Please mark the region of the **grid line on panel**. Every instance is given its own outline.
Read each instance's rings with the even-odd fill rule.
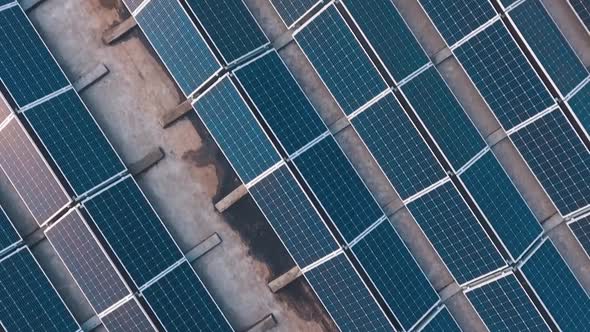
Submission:
[[[295,0],[297,1],[289,0],[270,0],[270,1],[281,17],[286,25],[289,27],[303,16],[315,6],[319,2],[324,0]]]
[[[590,256],[590,216],[588,216],[577,220],[569,225],[569,226],[576,237],[588,255]]]
[[[585,130],[587,134],[590,134],[590,83],[588,83],[583,87],[574,95],[567,101],[572,111],[575,115]]]
[[[16,244],[22,240],[19,235],[16,231],[10,220],[0,205],[0,253],[2,253],[5,249],[10,247]]]
[[[150,1],[148,0],[123,0],[124,3],[127,7],[129,11],[129,12],[133,13],[144,1]]]
[[[590,31],[590,4],[585,0],[568,0],[568,1],[586,28],[587,31]]]
[[[134,297],[128,301],[124,303],[117,308],[101,318],[102,324],[106,327],[109,332],[139,332],[154,331],[156,330],[150,320],[145,311],[141,307]]]
[[[449,332],[460,332],[462,331],[459,327],[454,319],[451,315],[446,307],[443,307],[427,324],[424,328],[419,331],[424,332],[442,332],[440,331]]]

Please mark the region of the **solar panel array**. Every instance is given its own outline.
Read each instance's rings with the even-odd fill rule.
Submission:
[[[455,320],[451,315],[446,307],[443,307],[427,324],[424,328],[419,331],[426,332],[438,332],[442,331],[451,332],[458,332],[462,331]]]
[[[583,24],[586,28],[587,31],[590,31],[590,5],[584,0],[568,0],[569,3],[572,7]]]
[[[580,243],[588,255],[590,256],[590,217],[586,216],[578,219],[571,223],[569,226]]]
[[[135,297],[133,297],[105,315],[101,317],[102,325],[110,332],[134,332],[157,331],[153,324]]]
[[[298,20],[308,12],[315,6],[324,0],[300,0],[296,1],[290,0],[270,0],[270,1],[281,17],[286,25],[290,27]]]
[[[570,108],[573,112],[580,123],[587,133],[590,133],[590,84],[587,82],[584,86],[569,99],[568,98],[567,102]]]

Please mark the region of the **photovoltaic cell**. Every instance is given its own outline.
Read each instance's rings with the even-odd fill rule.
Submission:
[[[304,267],[316,261],[337,250],[339,246],[302,189],[286,166],[283,166],[267,176],[255,185],[249,189],[250,194],[275,230],[299,266]]]
[[[144,1],[148,1],[146,0],[123,0],[124,3],[127,7],[130,12],[132,12],[136,10]]]
[[[287,26],[290,26],[307,12],[315,5],[320,1],[318,0],[269,0],[276,9],[283,20]]]
[[[365,0],[346,0],[344,3],[356,22],[383,62],[394,78],[399,81],[403,79],[430,61],[424,51],[399,13],[391,0],[375,0],[368,2]]]
[[[20,6],[14,6],[0,12],[0,76],[3,82],[18,105],[22,107],[68,85],[68,81],[42,41]]]
[[[11,222],[0,205],[0,254],[9,247],[13,246],[22,240],[14,228]]]
[[[119,173],[124,171],[125,167],[78,95],[75,90],[71,89],[28,110],[24,113],[27,120],[61,171],[76,194],[80,195],[95,187]]]
[[[130,294],[130,290],[126,286],[108,257],[77,210],[72,210],[44,232],[46,236],[86,297],[97,313],[104,311],[126,296]]]
[[[574,10],[588,31],[590,31],[590,4],[586,1],[588,0],[568,0]]]
[[[511,274],[503,278],[467,292],[466,295],[490,331],[550,331],[538,310],[534,306],[530,298],[514,275]]]
[[[542,232],[542,228],[502,167],[491,152],[488,152],[467,169],[460,177],[468,190],[510,253],[515,259],[520,257]]]
[[[136,19],[146,36],[179,85],[185,95],[189,95],[197,89],[207,79],[220,69],[220,65],[215,58],[195,26],[180,4],[178,0],[152,0],[137,14]]]
[[[15,0],[0,0],[0,6],[6,5],[11,3],[15,3],[17,1]]]
[[[167,331],[233,331],[229,325],[202,283],[188,262],[184,262],[141,292]]]
[[[157,215],[131,176],[102,192],[82,204],[98,228],[134,281],[140,287],[182,258],[182,254]]]
[[[401,87],[408,100],[448,159],[455,170],[460,168],[486,147],[485,142],[453,94],[440,75],[435,67],[431,67]]]
[[[148,316],[135,299],[134,298],[124,303],[117,308],[101,318],[103,326],[106,327],[109,332],[137,332],[156,331]]]
[[[330,6],[294,36],[296,40],[314,67],[345,113],[349,115],[387,88],[386,84],[359,43],[334,6]]]
[[[587,70],[564,37],[559,29],[547,12],[542,3],[538,0],[527,0],[509,12],[509,14],[518,29],[539,60],[563,95],[567,95],[571,91],[585,78],[589,75]]]
[[[474,279],[494,271],[505,266],[505,262],[467,205],[451,182],[450,181],[408,204],[408,208],[444,262],[459,284],[463,284]]]
[[[386,220],[351,248],[353,252],[397,319],[407,331],[411,329],[439,300],[438,295],[390,223]]]
[[[494,17],[496,13],[494,9],[488,0],[456,0],[451,3],[438,0],[419,0],[428,15],[449,46],[454,44],[461,39]]]
[[[561,111],[556,110],[546,115],[511,135],[512,140],[524,159],[561,213],[566,215],[590,204],[590,153],[582,142]]]
[[[288,154],[292,154],[328,130],[322,120],[290,72],[276,52],[271,52],[235,72],[235,74],[260,113],[273,131]]]
[[[503,127],[508,130],[551,106],[554,102],[552,97],[546,89],[543,83],[517,45],[506,28],[501,21],[497,21],[453,51],[456,56],[493,112],[498,118]]]
[[[223,56],[228,64],[269,42],[264,33],[261,29],[245,4],[242,0],[187,0],[187,3],[201,24],[202,24],[215,45]]]
[[[28,332],[33,331],[56,332],[76,331],[80,328],[28,249],[24,247],[19,250],[0,260],[0,315],[4,327],[11,332]]]
[[[393,327],[359,276],[346,256],[342,254],[305,273],[306,278],[341,331],[391,331]]]
[[[22,126],[17,118],[13,118],[5,127],[0,130],[0,167],[6,175],[39,225],[43,225],[50,218],[70,203],[70,199]]]
[[[582,126],[583,126],[587,133],[590,133],[590,83],[588,83],[567,101],[571,109],[578,119]]]
[[[578,282],[558,252],[548,239],[543,244],[525,263],[522,267],[522,271],[533,288],[551,315],[563,331],[585,331],[590,324],[590,298]]]
[[[439,332],[443,331],[448,332],[460,332],[461,330],[454,319],[445,307],[440,311],[437,314],[420,332]]]
[[[368,148],[399,195],[404,199],[426,188],[436,182],[444,178],[446,174],[428,146],[392,94],[388,94],[355,117],[351,121],[357,132]]]
[[[264,132],[249,108],[238,92],[230,79],[226,77],[198,99],[193,105],[197,113],[241,179],[246,184],[281,160],[271,141]]]
[[[590,255],[590,216],[577,220],[569,225],[571,229],[577,238],[588,255]]]
[[[295,159],[295,164],[322,205],[347,242],[352,241],[366,229],[382,217],[383,213],[362,180],[356,172],[336,142],[332,137],[327,137],[313,146]]]

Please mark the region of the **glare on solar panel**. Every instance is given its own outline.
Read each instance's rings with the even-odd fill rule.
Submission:
[[[156,329],[146,313],[134,297],[100,318],[104,327],[110,332],[139,332],[156,331]]]
[[[130,12],[132,12],[136,10],[144,1],[149,1],[147,0],[123,0],[123,2],[127,7]]]
[[[1,92],[0,94],[0,124],[7,118],[12,114],[12,110],[8,103],[2,94]]]

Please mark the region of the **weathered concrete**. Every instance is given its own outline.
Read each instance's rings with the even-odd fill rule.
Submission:
[[[287,272],[271,281],[268,286],[273,293],[275,293],[279,291],[288,285],[296,279],[303,275],[302,271],[296,266]]]
[[[97,316],[93,316],[84,322],[80,324],[81,326],[82,331],[87,332],[95,330],[98,327],[102,324],[99,317]]]
[[[334,135],[336,135],[351,125],[349,120],[345,117],[343,117],[338,120],[330,125],[329,128],[330,132]]]
[[[220,214],[229,208],[240,199],[248,194],[248,191],[245,185],[241,185],[235,189],[229,194],[215,204],[215,208]]]
[[[41,4],[41,3],[46,0],[19,0],[19,2],[21,6],[25,11],[29,11],[33,9],[35,7]]]
[[[132,29],[137,26],[136,20],[132,17],[128,17],[127,19],[121,22],[105,31],[102,38],[104,43],[108,45],[116,41],[122,37],[126,34]]]
[[[193,110],[192,104],[193,100],[190,98],[185,100],[170,110],[164,112],[161,117],[160,122],[163,128],[167,128],[168,127],[191,111]]]
[[[108,74],[108,68],[104,64],[100,63],[94,67],[89,71],[83,74],[73,83],[74,89],[80,93],[81,92],[92,84],[96,82],[100,79]]]
[[[486,142],[489,147],[493,147],[494,146],[503,140],[509,138],[504,130],[505,129],[500,128],[486,137],[485,138]]]
[[[153,167],[165,157],[165,153],[161,147],[155,147],[139,160],[133,163],[128,166],[129,172],[135,176],[137,176]]]
[[[270,330],[276,327],[277,326],[277,322],[273,315],[269,314],[261,320],[248,329],[246,332],[265,332]]]
[[[436,66],[440,64],[447,59],[449,59],[453,55],[451,51],[448,47],[444,47],[444,48],[434,54],[431,58],[432,63]]]
[[[217,233],[213,234],[204,240],[188,252],[185,255],[188,261],[192,262],[198,259],[222,243],[221,239]]]

